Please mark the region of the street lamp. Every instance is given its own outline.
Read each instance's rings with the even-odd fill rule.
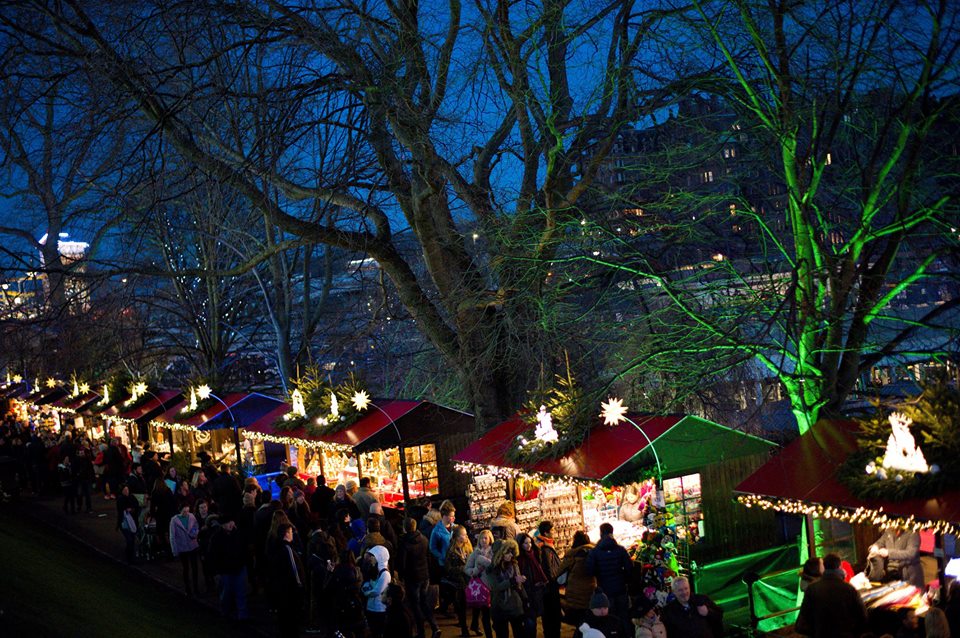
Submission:
[[[609,397],[607,403],[601,403],[602,410],[600,415],[604,420],[604,424],[612,426],[618,425],[622,421],[626,421],[635,427],[635,429],[641,433],[648,443],[653,453],[657,469],[657,481],[658,499],[662,488],[662,469],[658,454],[652,440],[639,425],[627,416],[628,407],[623,405],[622,400],[618,398]]]

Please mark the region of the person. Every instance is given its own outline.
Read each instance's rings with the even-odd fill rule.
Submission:
[[[631,619],[635,627],[634,638],[667,638],[667,632],[665,626],[657,614],[656,609],[656,603],[644,595],[641,595],[631,611]]]
[[[542,617],[544,609],[544,594],[548,578],[542,567],[538,549],[535,545],[531,536],[522,532],[516,539],[519,547],[518,567],[524,578],[523,587],[526,599],[524,623],[527,631],[527,635],[536,635],[537,621]]]
[[[323,520],[330,520],[332,512],[330,509],[330,505],[334,499],[335,491],[327,485],[323,475],[318,475],[316,481],[316,488],[309,496],[310,508],[313,513]]]
[[[511,628],[515,638],[525,636],[524,620],[524,605],[522,595],[522,589],[524,578],[517,567],[516,560],[519,555],[519,547],[514,539],[506,539],[501,541],[494,553],[492,564],[483,577],[485,583],[491,592],[491,618],[496,638],[508,638]]]
[[[306,486],[302,479],[301,480],[298,474],[298,468],[295,466],[288,466],[286,469],[286,477],[281,487],[289,487],[298,490],[303,491]]]
[[[951,629],[945,612],[941,608],[932,607],[927,612],[924,617],[925,638],[951,638]]]
[[[444,560],[445,580],[453,590],[453,602],[461,637],[467,637],[471,636],[466,624],[466,605],[465,590],[468,580],[465,568],[468,560],[473,550],[466,528],[461,525],[455,525],[451,535],[451,540]]]
[[[125,557],[128,564],[134,563],[136,542],[137,526],[141,508],[137,499],[131,494],[129,486],[125,485],[121,488],[121,495],[116,499],[117,517],[116,529],[120,530],[125,540]]]
[[[57,474],[63,497],[63,511],[67,514],[77,514],[76,483],[76,479],[71,456],[64,456],[57,465]]]
[[[178,510],[183,508],[185,506],[189,507],[192,512],[195,508],[196,498],[192,492],[190,484],[186,478],[179,481],[175,495]]]
[[[77,498],[77,504],[78,508],[82,507],[87,514],[92,513],[92,498],[91,494],[93,482],[95,478],[93,467],[91,452],[84,444],[75,451],[74,462],[78,489]],[[131,488],[131,492],[136,491]]]
[[[452,530],[455,520],[455,508],[449,500],[445,500],[440,506],[441,520],[433,527],[429,540],[429,547],[430,553],[438,567],[438,571],[442,574],[444,566],[444,561],[452,535]],[[444,583],[441,575],[439,579],[439,596],[441,613],[447,613],[448,606],[454,601],[454,593],[449,584]]]
[[[237,528],[235,520],[227,516],[223,516],[219,527],[212,534],[210,540],[209,560],[215,574],[219,576],[219,594],[222,614],[242,621],[248,617],[246,598],[247,577],[244,552],[245,542]]]
[[[360,554],[361,556],[371,548],[378,545],[385,546],[392,557],[395,553],[395,545],[388,541],[381,532],[381,521],[377,518],[372,516],[368,518],[366,526],[366,533],[361,542]]]
[[[366,518],[370,513],[370,505],[374,502],[380,502],[375,490],[370,487],[370,477],[361,477],[358,491],[352,497],[359,511],[360,516]]]
[[[552,522],[548,520],[540,521],[534,540],[539,553],[541,564],[548,580],[544,590],[543,611],[542,621],[544,638],[559,638],[560,634],[562,614],[560,588],[557,579],[561,572],[559,555],[556,550],[552,532],[554,527]]]
[[[818,638],[829,636],[859,636],[865,628],[867,619],[864,605],[856,589],[844,580],[840,557],[832,552],[823,557],[824,572],[820,579],[807,588],[796,622],[797,633]]]
[[[467,561],[465,568],[465,572],[469,578],[481,578],[492,563],[493,555],[493,536],[490,530],[486,529],[481,531],[477,536],[477,544]],[[490,606],[474,607],[472,612],[471,631],[476,635],[480,635],[479,628],[479,622],[482,617],[483,629],[483,635],[487,638],[493,638],[492,627],[490,617]]]
[[[491,530],[495,537],[507,539],[515,539],[520,532],[520,530],[516,522],[515,506],[512,501],[506,500],[498,505],[497,514],[490,522]]]
[[[960,580],[953,579],[949,584],[946,600],[945,611],[952,635],[960,636]]]
[[[430,584],[428,560],[428,545],[426,537],[417,530],[417,520],[407,517],[404,521],[405,532],[398,542],[397,569],[406,587],[414,617],[414,626],[417,638],[424,638],[424,622],[428,623],[431,629],[433,638],[439,638],[440,631],[433,614],[433,608],[428,602],[428,593]]]
[[[642,499],[638,488],[636,484],[629,484],[624,487],[619,516],[621,520],[631,522],[642,521],[646,507],[646,503]]]
[[[386,606],[383,599],[383,595],[391,581],[391,576],[388,568],[389,554],[387,548],[380,546],[374,546],[368,552],[376,561],[376,574],[371,574],[365,580],[361,589],[366,599],[366,617],[372,638],[383,638],[386,619]]]
[[[393,526],[387,519],[384,513],[382,505],[378,501],[370,504],[368,520],[375,517],[380,523],[380,532],[389,543],[388,548],[396,548],[398,544],[398,537]],[[391,555],[393,554],[391,549]]]
[[[169,524],[171,519],[176,513],[176,499],[164,480],[158,479],[151,494],[149,512],[152,519],[156,522],[158,539],[161,548],[169,548]]]
[[[308,538],[306,560],[307,581],[310,627],[319,631],[309,633],[327,633],[327,624],[332,616],[333,610],[331,604],[333,597],[333,593],[330,589],[333,573],[338,557],[338,552],[335,540],[329,533],[322,529],[318,528],[312,530]]]
[[[587,559],[587,572],[596,577],[597,585],[609,599],[611,615],[615,616],[624,624],[620,629],[625,633],[632,632],[632,626],[629,620],[629,601],[627,584],[632,572],[633,563],[628,553],[614,538],[612,525],[608,522],[600,524],[601,539],[589,553]]]
[[[596,578],[587,570],[587,560],[589,553],[594,547],[585,531],[578,530],[574,534],[571,549],[566,552],[559,568],[561,574],[567,573],[565,596],[563,602],[564,621],[576,627],[586,620],[589,613],[589,605],[592,594],[597,586]]]
[[[199,545],[198,539],[200,527],[188,504],[183,504],[178,515],[171,518],[169,522],[169,534],[171,554],[180,558],[185,589],[187,596],[195,595],[200,591],[198,586],[199,578],[198,567]]]
[[[814,556],[807,559],[802,567],[800,575],[800,590],[805,592],[809,585],[817,581],[821,577],[823,570],[822,558]]]
[[[385,594],[387,610],[384,635],[393,638],[414,638],[413,630],[414,619],[405,602],[405,592],[403,586],[397,583],[389,583]]]
[[[334,569],[331,586],[334,593],[333,608],[334,606],[333,628],[346,638],[360,638],[365,635],[364,628],[364,600],[361,593],[361,586],[362,578],[353,553],[348,550],[343,550],[340,554],[339,560]]]
[[[620,638],[630,635],[623,632],[623,624],[621,619],[610,613],[610,600],[599,587],[592,595],[590,603],[590,613],[578,629],[582,635],[589,635],[591,629],[599,632],[606,638]]]
[[[345,486],[339,483],[335,489],[333,498],[328,508],[327,518],[335,518],[337,514],[340,510],[344,510],[350,515],[350,521],[360,519],[360,511],[356,504],[349,495]]]
[[[924,591],[925,587],[923,571],[920,561],[920,533],[889,527],[884,529],[879,539],[869,548],[867,574],[871,580],[885,582],[892,580],[903,580]]]
[[[283,638],[295,638],[299,636],[299,628],[302,610],[305,579],[306,575],[298,553],[293,549],[294,527],[289,523],[281,523],[277,530],[278,542],[271,544],[267,558],[269,565],[269,581],[277,615],[279,635]]]

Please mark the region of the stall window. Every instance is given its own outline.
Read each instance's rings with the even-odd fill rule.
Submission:
[[[665,503],[667,511],[672,514],[675,520],[679,536],[692,544],[703,536],[702,511],[702,497],[700,473],[664,480]]]
[[[420,446],[404,448],[405,459],[407,470],[410,497],[431,496],[439,493],[438,471],[436,453],[436,447],[433,443]]]
[[[362,454],[360,459],[362,476],[371,478],[371,486],[378,491],[381,502],[392,503],[403,500],[403,494],[402,479],[400,475],[399,453],[397,448],[385,449]]]

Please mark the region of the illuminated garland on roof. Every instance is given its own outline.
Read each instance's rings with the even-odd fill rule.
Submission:
[[[242,434],[244,438],[255,441],[261,441],[281,444],[289,446],[291,445],[311,449],[322,449],[339,453],[349,452],[353,449],[350,446],[339,444],[280,435],[268,434],[257,432],[243,431]]]
[[[917,519],[913,516],[901,517],[885,513],[882,507],[877,509],[862,507],[852,510],[833,506],[788,499],[771,498],[755,495],[739,495],[736,501],[748,508],[755,508],[803,516],[809,515],[815,518],[833,519],[852,524],[864,523],[882,527],[895,527],[909,531],[931,530],[936,533],[945,534],[956,534],[960,529],[956,524],[946,521],[929,521]]]
[[[454,468],[459,472],[476,476],[490,475],[502,480],[511,478],[535,481],[546,486],[554,485],[561,486],[575,486],[579,485],[589,487],[593,489],[603,489],[603,485],[595,481],[573,477],[560,476],[540,473],[531,473],[521,469],[510,467],[478,464],[470,462],[456,462]]]

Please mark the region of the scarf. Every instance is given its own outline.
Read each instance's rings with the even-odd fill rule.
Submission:
[[[528,584],[533,585],[547,583],[548,579],[532,549],[528,551],[521,550],[519,558],[521,573],[529,571],[530,575],[530,579]]]

